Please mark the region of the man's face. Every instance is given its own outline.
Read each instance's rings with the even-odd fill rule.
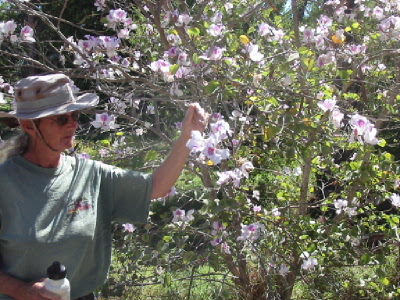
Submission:
[[[78,127],[78,121],[79,113],[75,111],[70,113],[59,115],[52,116],[41,118],[37,127],[43,138],[49,145],[60,152],[73,147],[73,143],[75,132]]]

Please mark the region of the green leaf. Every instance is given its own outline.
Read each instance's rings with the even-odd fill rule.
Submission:
[[[381,279],[385,278],[386,274],[386,272],[381,268],[377,268],[375,272],[377,276]]]
[[[160,240],[157,244],[157,249],[158,251],[162,251],[164,246],[165,246],[165,242]]]
[[[169,71],[173,76],[177,71],[179,69],[179,65],[175,64],[171,66],[170,66]]]
[[[216,81],[210,81],[206,87],[205,88],[206,93],[211,94],[215,92],[218,88],[220,86],[220,82]]]
[[[377,145],[381,147],[385,147],[386,144],[386,140],[384,139],[380,139]]]
[[[106,147],[110,147],[111,145],[110,141],[108,140],[101,140],[100,143],[101,146]]]
[[[153,150],[151,150],[147,152],[144,159],[147,163],[148,162],[155,160],[158,156],[159,155],[157,151]]]
[[[200,60],[197,53],[195,53],[192,55],[192,59],[193,63],[198,64],[200,63]]]
[[[164,236],[163,239],[163,241],[168,243],[169,242],[173,239],[172,238],[171,236]]]
[[[187,31],[188,35],[191,37],[195,37],[199,36],[200,32],[200,30],[198,28],[194,27],[190,28]]]
[[[185,252],[183,256],[183,261],[186,265],[187,264],[192,261],[196,259],[197,257],[197,255],[192,251],[187,251],[189,252]]]
[[[208,261],[209,265],[213,268],[215,272],[219,271],[220,267],[219,260],[218,256],[214,254],[213,254],[209,256],[209,260]]]
[[[150,238],[148,234],[143,234],[142,237],[142,241],[147,243],[148,241],[149,243]]]
[[[364,265],[368,263],[369,262],[371,258],[369,254],[367,253],[366,253],[362,255],[360,259],[360,264]]]
[[[171,277],[171,275],[169,274],[165,274],[164,279],[163,286],[166,287],[170,287],[171,285],[171,280],[172,282]]]

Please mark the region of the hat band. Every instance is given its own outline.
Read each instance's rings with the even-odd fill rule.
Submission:
[[[64,93],[55,95],[51,95],[45,98],[37,100],[31,101],[17,101],[17,108],[16,110],[18,114],[22,113],[26,114],[33,113],[50,108],[56,107],[67,104],[76,102],[76,99],[70,87],[67,85],[67,91],[63,90]]]

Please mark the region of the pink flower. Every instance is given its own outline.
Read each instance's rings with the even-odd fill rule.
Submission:
[[[309,43],[313,41],[314,39],[314,34],[313,30],[306,28],[305,30],[304,28],[303,37],[303,42],[305,43]]]
[[[168,73],[171,65],[170,63],[164,60],[160,59],[156,61],[155,61],[150,64],[150,68],[155,72],[157,72]]]
[[[222,59],[225,48],[221,48],[217,46],[213,46],[215,47],[210,48],[201,56],[199,57],[205,60],[214,60],[212,61],[220,60]]]
[[[214,245],[214,247],[218,245],[222,242],[222,238],[218,237],[214,239],[210,242],[213,247]]]
[[[330,119],[333,124],[334,127],[337,128],[341,128],[342,124],[342,121],[344,117],[344,114],[342,113],[337,109],[333,109],[331,114]]]
[[[222,35],[223,31],[224,31],[225,27],[224,25],[216,24],[211,24],[207,31],[210,35],[216,37]]]
[[[224,139],[228,138],[229,135],[231,135],[230,124],[222,119],[218,119],[215,123],[210,124],[210,127],[212,132],[215,136],[216,140],[219,142],[223,140]]]
[[[113,115],[108,115],[107,113],[104,113],[100,114],[96,114],[96,118],[94,122],[93,120],[91,123],[95,128],[99,128],[104,131],[112,129],[116,129],[119,128],[119,125],[115,124],[115,116]]]
[[[124,232],[128,232],[130,233],[134,232],[136,228],[133,224],[127,223],[123,224],[122,225]]]
[[[97,8],[97,11],[102,11],[105,7],[106,9],[106,6],[105,1],[107,0],[96,0],[96,3],[95,1],[94,6],[98,7]]]
[[[319,108],[323,110],[324,112],[329,111],[333,111],[336,105],[336,100],[334,99],[327,99],[323,101],[322,101],[317,104]]]
[[[179,221],[186,222],[186,221],[190,221],[194,220],[194,219],[193,215],[194,211],[193,209],[189,210],[186,214],[185,210],[182,210],[178,209],[174,211],[173,212],[173,216],[172,223],[175,223]]]
[[[384,16],[384,12],[382,8],[378,6],[375,6],[374,10],[373,8],[372,16],[379,20],[381,20]]]
[[[34,32],[32,28],[29,26],[24,26],[21,30],[20,34],[21,38],[22,41],[29,42],[34,42],[36,41],[33,37]]]
[[[117,36],[119,36],[117,37],[121,39],[125,39],[129,38],[130,31],[131,30],[124,28],[120,30]]]
[[[205,144],[204,148],[202,152],[206,157],[212,161],[214,165],[221,163],[221,161],[226,159],[229,158],[230,153],[228,149],[219,149],[215,147],[216,141],[211,137],[206,140],[205,139]]]
[[[247,225],[241,224],[242,230],[241,236],[237,238],[239,239],[237,240],[249,240],[253,241],[257,240],[260,236],[261,235],[261,231],[264,229],[264,225],[263,225],[259,223],[252,223],[254,224]]]
[[[270,35],[272,31],[272,27],[269,25],[265,23],[261,23],[260,25],[259,23],[258,29],[258,33],[262,36]]]
[[[193,18],[187,14],[182,14],[178,16],[177,20],[178,21],[174,24],[179,27],[185,26],[189,24]]]
[[[199,152],[203,150],[205,146],[205,141],[203,136],[201,132],[199,131],[192,131],[191,133],[191,137],[186,144],[187,147],[194,153]]]
[[[377,130],[373,124],[366,118],[357,114],[356,114],[352,116],[350,120],[350,124],[353,130],[352,134],[352,138],[357,138],[359,142],[363,142],[374,145],[378,143],[378,141],[376,137],[377,133]]]
[[[182,51],[178,55],[177,62],[179,65],[183,65],[184,66],[189,64],[188,58],[188,54],[187,53]]]
[[[253,211],[256,212],[260,212],[262,209],[262,207],[257,205],[254,205],[253,207]]]
[[[235,188],[238,188],[240,184],[240,181],[242,177],[242,175],[239,169],[236,169],[232,171],[217,172],[217,174],[219,177],[219,178],[216,183],[218,185],[220,185],[228,183],[232,181]]]
[[[12,20],[10,21],[4,22],[0,22],[0,32],[2,32],[6,35],[8,35],[13,34],[16,28],[17,28],[17,24]]]

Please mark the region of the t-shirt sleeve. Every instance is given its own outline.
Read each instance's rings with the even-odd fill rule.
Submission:
[[[142,223],[146,223],[148,218],[152,183],[152,178],[151,174],[147,174],[130,170],[126,170],[107,165],[103,165],[103,179],[102,188],[107,196],[106,200],[109,204],[112,211],[112,219],[119,222]]]

